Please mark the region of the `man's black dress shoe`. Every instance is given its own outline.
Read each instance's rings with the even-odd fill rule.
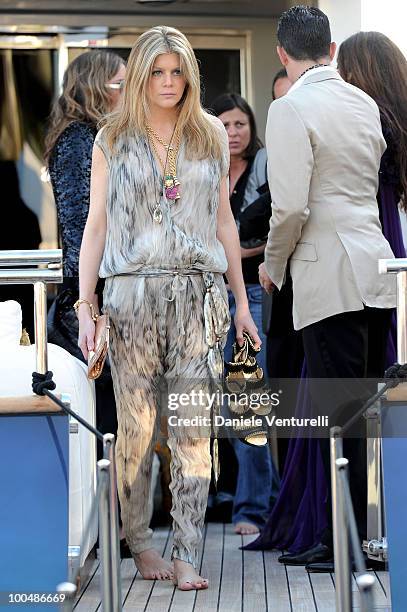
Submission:
[[[301,553],[291,554],[284,554],[278,557],[278,561],[286,565],[305,565],[318,562],[323,562],[332,559],[332,550],[327,546],[323,544],[319,544],[314,547],[307,550]]]
[[[318,562],[308,563],[305,567],[306,570],[311,573],[334,573],[334,559],[332,558],[324,562]],[[367,570],[377,570],[382,571],[386,569],[385,563],[368,558],[364,553],[364,557],[365,565]],[[354,561],[352,564],[352,572],[357,571]]]
[[[307,572],[312,573],[333,573],[334,571],[334,563],[333,559],[322,562],[318,562],[310,563],[306,564],[305,568]]]

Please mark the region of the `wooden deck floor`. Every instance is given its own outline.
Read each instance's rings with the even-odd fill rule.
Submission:
[[[123,559],[121,563],[123,610],[127,612],[268,612],[330,612],[335,610],[335,594],[334,577],[329,574],[308,574],[303,567],[286,567],[277,562],[278,552],[270,551],[263,552],[241,551],[239,546],[250,541],[251,537],[241,537],[234,534],[231,525],[208,523],[205,530],[200,562],[202,575],[209,579],[209,590],[197,592],[181,592],[173,587],[170,582],[144,581],[137,572],[132,559]],[[96,560],[76,604],[74,612],[94,612],[102,610],[99,593],[100,580],[99,565]],[[391,611],[388,576],[387,572],[378,572],[374,593],[375,597],[375,610]],[[168,528],[155,529],[154,536],[155,546],[169,559],[172,534]],[[357,587],[353,577],[354,610],[360,609]]]

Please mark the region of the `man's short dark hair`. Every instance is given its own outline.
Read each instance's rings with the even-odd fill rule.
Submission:
[[[272,97],[274,101],[275,99],[275,94],[274,90],[276,82],[280,79],[284,78],[288,78],[288,76],[287,72],[285,68],[281,68],[275,75],[272,84]]]
[[[319,8],[300,5],[291,8],[283,13],[279,20],[277,32],[277,36],[279,44],[286,52],[289,56],[296,60],[313,60],[315,62],[324,57],[329,56],[331,39],[331,35],[330,26],[328,18]]]

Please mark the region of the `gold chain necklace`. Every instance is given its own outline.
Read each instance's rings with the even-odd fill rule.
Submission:
[[[172,144],[174,138],[175,128],[169,144],[165,143],[157,133],[148,125],[146,125],[147,132],[150,138],[150,141],[156,155],[162,167],[164,176],[164,191],[168,200],[177,201],[180,197],[180,183],[176,175],[177,173],[177,159],[180,142],[180,137],[178,133],[175,137],[175,145]],[[158,141],[167,151],[167,156],[164,164],[155,144],[154,139]]]

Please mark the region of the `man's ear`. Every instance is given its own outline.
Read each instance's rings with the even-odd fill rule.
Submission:
[[[285,68],[287,66],[289,59],[287,54],[283,47],[277,46],[277,53],[282,64]]]
[[[330,55],[330,60],[333,61],[336,53],[337,48],[337,44],[335,42],[331,42],[330,45],[330,50],[329,57]]]

